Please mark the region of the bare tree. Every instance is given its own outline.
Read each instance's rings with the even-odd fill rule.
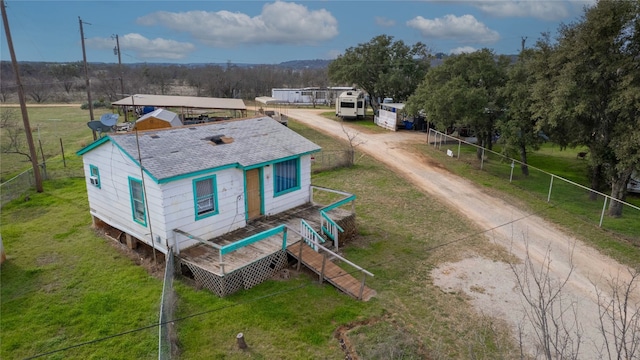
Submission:
[[[341,125],[342,130],[345,135],[347,139],[347,150],[346,148],[347,157],[346,161],[347,163],[347,167],[351,167],[355,164],[355,160],[356,148],[360,145],[364,143],[364,141],[359,139],[358,138],[359,133],[350,131],[344,127],[344,122]]]
[[[511,262],[509,265],[516,279],[517,287],[522,296],[525,317],[532,327],[541,356],[547,360],[558,359],[578,359],[581,342],[582,330],[578,321],[576,301],[566,300],[563,296],[563,289],[566,285],[574,270],[573,255],[575,244],[571,245],[569,250],[569,271],[564,279],[555,282],[551,275],[551,250],[548,246],[540,267],[536,268],[531,257],[528,243],[525,238],[526,254],[524,263],[520,266]],[[521,333],[521,347],[524,346]]]
[[[600,331],[604,341],[604,348],[600,354],[601,358],[615,359],[619,360],[626,359],[638,359],[640,354],[640,303],[637,298],[638,290],[638,283],[640,279],[640,269],[629,270],[630,279],[627,283],[618,276],[610,278],[608,282],[610,296],[605,295],[603,291],[594,284],[598,302]],[[635,303],[633,298],[632,294],[636,295]]]
[[[6,140],[0,144],[0,152],[6,154],[17,154],[26,156],[31,162],[31,157],[28,150],[25,147],[24,131],[20,124],[16,110],[4,108],[0,110],[0,126],[5,136],[4,136]]]

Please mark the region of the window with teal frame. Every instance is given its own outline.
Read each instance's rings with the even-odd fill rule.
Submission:
[[[98,167],[94,166],[95,165],[90,165],[90,180],[89,178],[91,185],[92,185],[98,188],[101,188],[101,184],[99,171]]]
[[[197,179],[193,179],[194,204],[195,212],[195,219],[197,220],[218,214],[216,187],[216,175]]]
[[[146,213],[144,193],[143,186],[141,181],[137,179],[129,177],[129,183],[130,195],[133,218],[134,221],[146,227],[147,225]]]
[[[277,196],[300,189],[300,173],[299,158],[279,162],[274,164],[274,195]]]

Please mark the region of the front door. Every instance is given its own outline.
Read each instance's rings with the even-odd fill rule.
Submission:
[[[247,220],[251,220],[261,216],[261,207],[262,196],[260,176],[260,169],[253,169],[245,171],[246,185],[247,214]]]

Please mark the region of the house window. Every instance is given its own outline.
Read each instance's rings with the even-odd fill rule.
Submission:
[[[293,191],[298,190],[300,186],[299,159],[292,159],[290,160],[282,161],[274,164],[274,195],[276,196]]]
[[[146,214],[144,192],[142,184],[140,180],[129,177],[129,183],[131,203],[133,218],[134,221],[146,227],[147,223],[146,218]]]
[[[193,180],[194,201],[195,215],[196,220],[217,214],[218,212],[216,194],[216,179],[215,175],[210,177],[197,179]]]
[[[95,165],[90,165],[90,184],[98,188],[101,188],[100,176],[98,167],[94,166]]]

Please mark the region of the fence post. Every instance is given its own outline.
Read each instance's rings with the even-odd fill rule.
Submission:
[[[428,129],[427,134],[427,144],[431,143],[430,142],[430,137],[431,129]]]
[[[66,169],[66,160],[64,150],[62,138],[59,138],[60,142],[61,152],[63,160],[63,164]]]
[[[514,168],[515,166],[514,161],[513,159],[511,165],[510,178],[510,182],[511,184],[512,180]]]
[[[324,274],[326,259],[326,253],[323,253],[323,259],[321,271],[320,276],[320,278],[319,281],[321,285],[323,282]]]
[[[599,223],[599,227],[603,227],[602,226],[604,215],[606,209],[607,199],[608,199],[605,195],[603,206]]]
[[[555,175],[551,174],[551,178],[550,183],[548,195],[547,202],[550,202],[550,200],[552,189],[553,182],[554,176]]]
[[[458,149],[457,158],[460,159],[461,144],[461,140],[459,138],[458,143],[459,143],[458,145]]]
[[[485,155],[485,149],[486,148],[482,147],[481,163],[481,170],[483,170],[483,167]]]

